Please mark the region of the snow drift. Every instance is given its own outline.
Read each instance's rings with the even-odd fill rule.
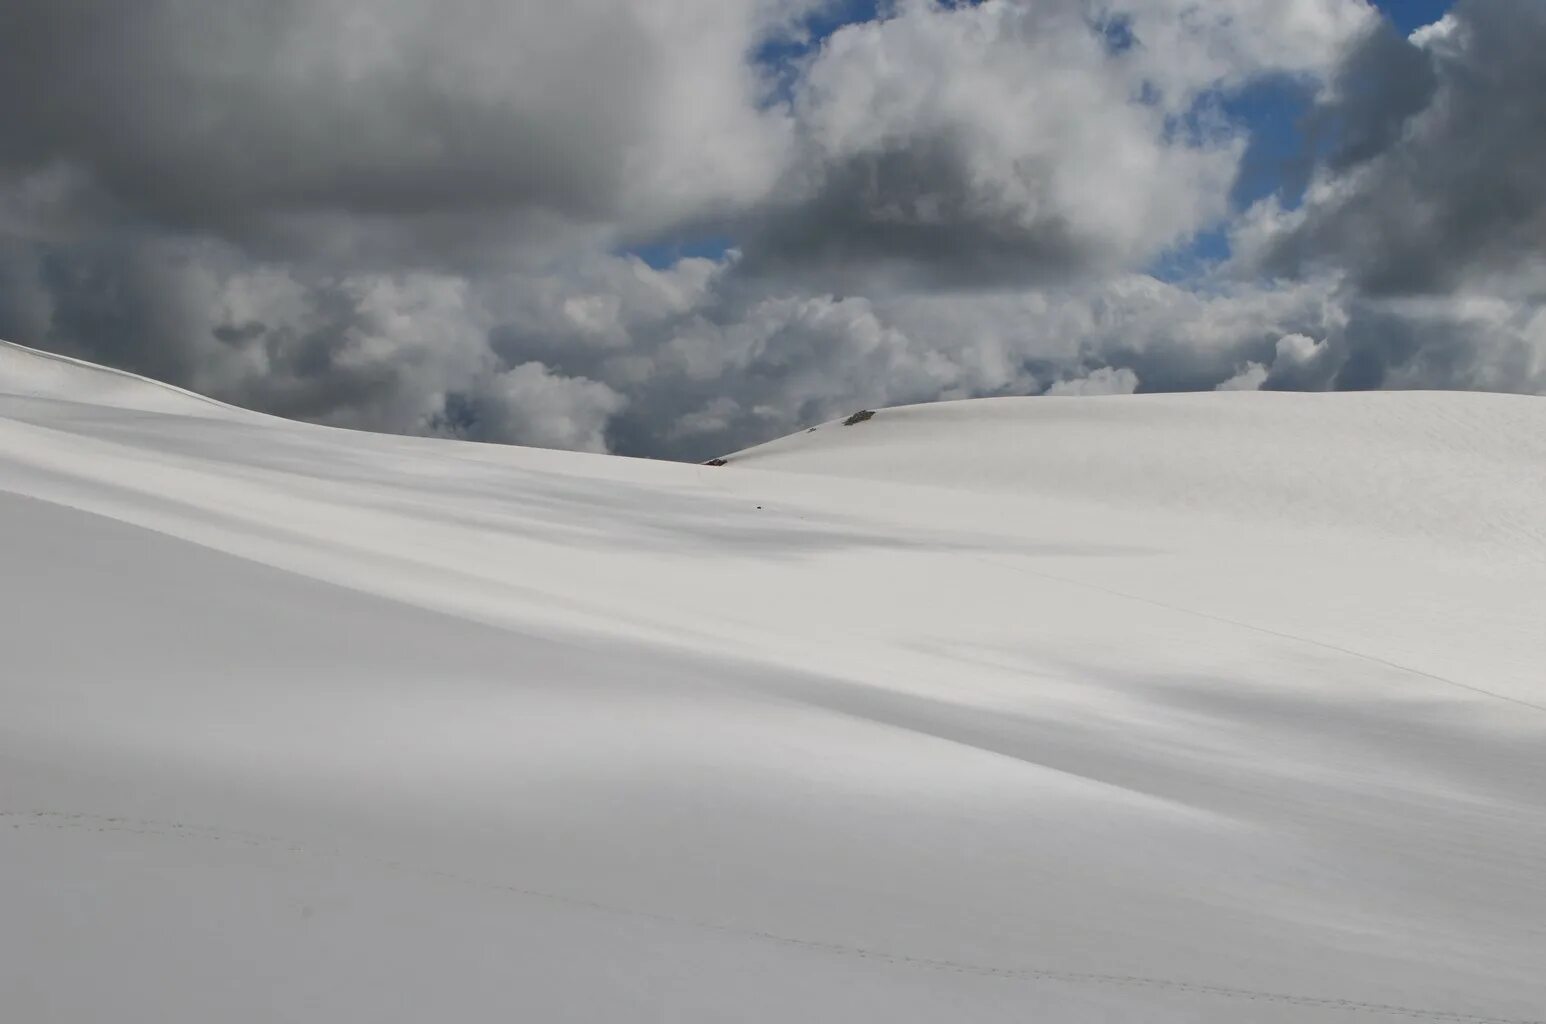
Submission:
[[[883,411],[853,427],[835,422],[703,467],[342,431],[258,416],[132,376],[0,344],[0,1004],[14,1021],[456,1020],[1497,1021],[1546,1020],[1546,401],[1474,394],[1210,395],[991,400]]]

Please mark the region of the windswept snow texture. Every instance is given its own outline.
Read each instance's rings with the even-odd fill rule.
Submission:
[[[349,432],[262,417],[89,365],[0,346],[0,1018],[20,1022],[522,1021],[1485,1022],[1546,1020],[1546,400],[1470,394],[1206,395],[978,401],[884,411],[851,427],[838,422],[702,467]]]

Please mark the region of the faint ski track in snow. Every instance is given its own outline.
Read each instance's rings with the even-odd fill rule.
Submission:
[[[1289,994],[1154,977],[1033,968],[1011,968],[910,955],[658,913],[474,877],[336,849],[320,849],[286,839],[251,832],[171,822],[77,812],[0,810],[0,820],[8,821],[12,830],[33,829],[73,832],[119,833],[251,847],[313,858],[368,864],[404,874],[614,915],[710,931],[898,966],[1024,981],[1046,981],[1105,988],[1144,988],[1189,993],[1224,999],[1272,1003],[1369,1016],[1395,1017],[1446,1024],[1546,1024],[1546,1019],[1499,1017],[1346,999]]]

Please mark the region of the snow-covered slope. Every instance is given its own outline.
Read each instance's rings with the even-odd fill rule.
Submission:
[[[91,404],[115,409],[214,417],[254,417],[259,414],[247,412],[180,388],[127,372],[97,365],[59,354],[43,352],[0,340],[0,386],[5,394]]]
[[[129,376],[0,345],[0,1004],[14,1021],[761,1020],[1268,1022],[1546,1020],[1546,401],[1478,394],[1232,395],[973,402],[900,410],[774,442],[713,468],[366,434],[258,417]]]
[[[1524,557],[1546,558],[1546,411],[1537,397],[1433,392],[1322,393],[1229,392],[1039,400],[1000,398],[889,409],[854,429],[831,423],[739,453],[734,460],[749,467],[941,486],[1007,496],[1033,494],[1213,519],[1341,529],[1370,534],[1511,545]]]

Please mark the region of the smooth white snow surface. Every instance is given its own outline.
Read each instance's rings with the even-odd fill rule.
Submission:
[[[978,401],[884,411],[861,425],[827,424],[709,468],[342,431],[259,416],[125,375],[0,344],[0,1019],[19,1022],[520,1021],[1469,1022],[1546,1020],[1546,400],[1472,394],[1207,395]]]

